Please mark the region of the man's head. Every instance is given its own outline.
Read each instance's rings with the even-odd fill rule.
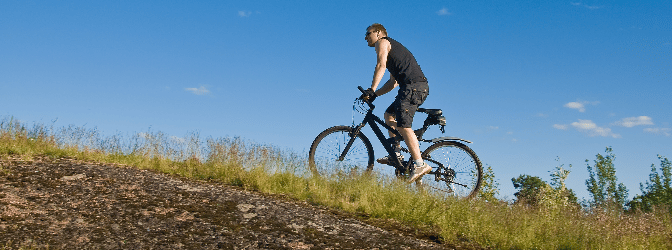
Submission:
[[[387,37],[387,32],[383,25],[378,23],[375,23],[367,27],[367,31],[365,36],[365,40],[368,42],[368,46],[373,47],[374,47],[376,42],[381,38],[383,37]]]

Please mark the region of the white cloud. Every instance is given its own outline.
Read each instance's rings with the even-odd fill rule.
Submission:
[[[590,102],[586,101],[580,101],[582,102],[576,101],[578,102],[570,102],[562,106],[569,108],[578,110],[580,112],[585,112],[586,110],[586,104],[595,105],[599,104],[601,102],[597,101]]]
[[[205,86],[201,86],[198,88],[185,88],[185,90],[193,93],[194,94],[198,95],[202,95],[206,94],[210,92]]]
[[[562,124],[555,124],[554,123],[553,128],[561,130],[566,130],[568,129],[568,125]]]
[[[646,128],[645,127],[644,132],[655,134],[658,135],[671,136],[672,134],[672,129],[668,128]]]
[[[253,12],[247,11],[238,11],[238,15],[241,17],[249,17],[252,13]]]
[[[595,123],[590,120],[585,120],[579,119],[579,122],[573,122],[571,125],[576,128],[580,130],[589,130],[594,129],[598,126]]]
[[[449,12],[447,8],[443,7],[445,8],[443,8],[436,12],[439,15],[449,15],[453,14]]]
[[[573,109],[577,109],[580,112],[585,112],[585,107],[584,103],[576,102],[570,102],[568,103],[563,106],[569,108]]]
[[[614,125],[622,126],[625,127],[630,128],[635,126],[644,125],[654,125],[653,121],[652,123],[652,118],[647,116],[641,116],[637,117],[631,117],[625,118],[620,121],[614,123]]]
[[[603,8],[603,6],[597,6],[584,4],[580,2],[571,2],[572,5],[577,6],[583,7],[591,10]]]
[[[608,128],[598,127],[595,123],[590,120],[585,120],[579,119],[579,121],[578,122],[574,122],[570,125],[579,131],[587,133],[590,136],[597,136],[608,137],[618,138],[622,137],[618,134],[613,133],[610,128]]]

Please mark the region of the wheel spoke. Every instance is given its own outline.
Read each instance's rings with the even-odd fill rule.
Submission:
[[[309,156],[310,166],[314,174],[325,176],[337,174],[351,174],[356,173],[360,174],[365,171],[370,171],[373,166],[373,150],[368,140],[360,133],[351,144],[349,148],[347,146],[351,139],[350,134],[351,128],[344,126],[337,126],[326,130],[319,135],[313,143]],[[347,152],[343,154],[346,148]]]
[[[447,141],[437,143],[429,147],[423,154],[423,158],[433,167],[433,171],[423,178],[425,185],[457,197],[462,198],[471,198],[477,193],[480,186],[480,181],[482,173],[480,162],[475,154],[467,147],[457,142]]]

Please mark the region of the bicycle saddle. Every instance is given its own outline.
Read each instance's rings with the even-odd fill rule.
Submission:
[[[442,110],[440,109],[432,109],[418,108],[417,110],[418,112],[422,112],[427,114],[431,116],[438,116],[442,115]]]

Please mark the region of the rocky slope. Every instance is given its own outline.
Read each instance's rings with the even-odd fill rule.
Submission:
[[[67,159],[52,160],[43,158],[27,161],[5,157],[0,163],[0,248],[69,249],[353,249],[440,249],[461,247],[437,243],[431,234],[424,235],[413,230],[404,230],[402,225],[393,222],[381,223],[277,196],[265,195],[219,184],[195,182],[150,171],[132,168],[83,162]]]

